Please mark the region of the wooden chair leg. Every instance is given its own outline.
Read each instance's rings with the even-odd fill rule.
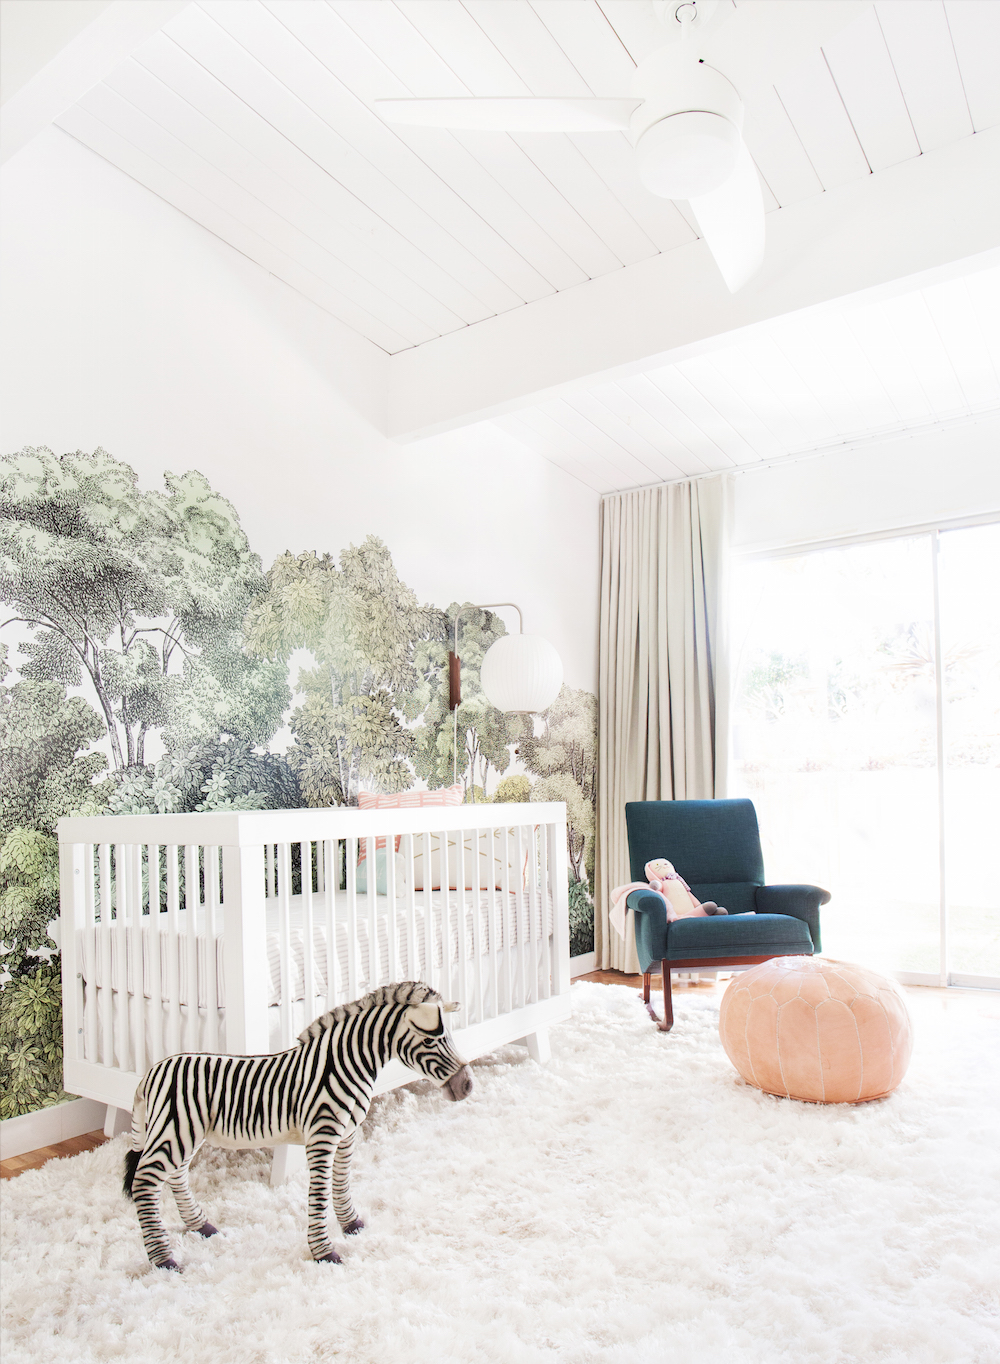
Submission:
[[[661,1031],[669,1031],[673,1025],[672,999],[670,979],[670,967],[665,959],[661,964],[663,981],[664,1014],[663,1021],[658,1017],[651,1002],[651,971],[643,973],[643,987],[642,992],[643,1002],[650,1016]]]
[[[672,1005],[671,974],[669,962],[665,958],[661,963],[662,974],[663,1002],[664,1017],[662,1022],[657,1024],[661,1031],[670,1031],[674,1023]]]

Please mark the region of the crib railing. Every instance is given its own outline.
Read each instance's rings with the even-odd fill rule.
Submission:
[[[191,1049],[251,1054],[289,1045],[316,1014],[392,980],[421,979],[463,1005],[462,1026],[480,1024],[564,993],[570,988],[565,808],[560,802],[366,811],[343,809],[74,818],[59,821],[65,1087],[84,1094],[95,1065],[105,1074],[104,1097],[128,1107],[137,1078],[161,1056]]]

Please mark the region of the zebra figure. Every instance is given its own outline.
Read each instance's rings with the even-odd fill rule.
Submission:
[[[465,1062],[456,1054],[443,1017],[459,1008],[423,983],[407,982],[382,986],[358,1000],[323,1014],[301,1033],[296,1045],[282,1052],[264,1055],[178,1054],[159,1061],[146,1073],[134,1099],[130,1150],[125,1159],[124,1193],[134,1200],[148,1257],[154,1266],[178,1271],[160,1209],[162,1183],[170,1185],[186,1228],[208,1238],[217,1232],[191,1194],[188,1178],[190,1163],[203,1143],[231,1148],[252,1148],[283,1143],[305,1144],[309,1171],[308,1244],[314,1260],[338,1264],[342,1260],[328,1237],[327,1216],[330,1193],[342,1232],[352,1236],[364,1227],[352,1204],[349,1185],[350,1162],[358,1128],[368,1111],[377,1074],[395,1056],[407,1066],[445,1088],[453,1099],[465,1099],[472,1090],[472,1077]]]

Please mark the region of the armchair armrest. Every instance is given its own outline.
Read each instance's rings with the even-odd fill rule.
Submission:
[[[636,949],[642,971],[647,971],[666,956],[668,920],[666,898],[652,889],[631,891],[626,900],[627,907],[634,911],[634,922]]]
[[[822,950],[819,917],[819,907],[832,899],[829,892],[816,886],[791,884],[756,887],[755,900],[757,913],[784,914],[801,919],[807,924],[813,944],[814,951],[818,953]]]

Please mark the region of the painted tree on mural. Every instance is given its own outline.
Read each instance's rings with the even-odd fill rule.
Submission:
[[[458,711],[458,779],[464,783],[468,799],[484,799],[491,769],[503,775],[511,763],[511,748],[526,731],[524,717],[505,715],[490,704],[482,690],[479,679],[482,659],[492,643],[507,632],[501,618],[488,610],[453,602],[447,609],[448,637],[421,642],[414,654],[418,681],[403,705],[408,720],[421,721],[414,734],[413,764],[417,776],[433,788],[451,784],[454,778],[455,718],[449,707],[448,674],[448,649],[453,646],[454,622],[458,611],[462,609],[458,643],[461,660],[462,698]]]
[[[404,790],[419,780],[434,788],[453,781],[454,718],[448,707],[448,652],[457,602],[445,612],[424,603],[400,580],[386,544],[373,535],[339,555],[281,554],[265,577],[232,506],[198,472],[164,476],[164,491],[143,491],[132,468],[101,450],[58,457],[39,447],[0,460],[0,592],[19,654],[20,677],[0,686],[0,1081],[7,1092],[3,1117],[62,1098],[59,958],[49,927],[58,914],[56,821],[64,815],[254,809],[356,803],[358,789]],[[469,801],[566,800],[569,818],[571,943],[575,953],[592,947],[592,909],[587,886],[593,855],[595,698],[564,688],[536,737],[532,720],[495,711],[478,685],[483,655],[506,630],[498,615],[470,606],[460,628],[463,698],[458,714],[458,768]],[[299,648],[312,655],[296,679],[299,702],[290,714],[289,662]],[[285,720],[294,740],[285,754],[268,751]],[[153,734],[166,750],[156,762],[146,761]],[[7,679],[6,648],[0,645],[0,677]]]
[[[416,650],[444,634],[445,618],[439,610],[419,603],[415,594],[400,581],[385,543],[370,535],[361,545],[341,552],[339,566],[330,555],[280,555],[268,573],[266,589],[250,609],[245,624],[246,647],[259,656],[286,664],[295,649],[310,650],[316,666],[300,670],[297,686],[304,699],[290,716],[295,742],[288,756],[309,805],[356,804],[358,790],[367,786],[389,792],[407,789],[413,782],[414,733],[403,723],[405,702],[417,685]]]
[[[569,829],[569,851],[572,870],[576,880],[589,880],[593,845],[597,766],[597,702],[592,693],[563,686],[557,698],[545,713],[542,733],[525,738],[519,745],[518,754],[528,771],[541,777],[532,788],[533,800],[566,800]]]
[[[99,716],[81,697],[67,697],[63,684],[28,679],[9,683],[6,644],[0,648],[0,856],[0,1117],[7,1118],[61,1098],[61,996],[59,963],[48,927],[58,916],[58,849],[54,835],[57,820],[65,815],[101,813],[110,783],[101,779],[108,763],[105,754],[85,751],[105,732]]]
[[[557,698],[544,714],[542,733],[525,738],[518,746],[518,756],[528,771],[539,776],[531,788],[531,799],[565,801],[567,809],[567,830],[570,865],[570,915],[571,951],[575,955],[593,950],[594,833],[595,829],[597,760],[597,702],[592,693],[563,686]]]
[[[140,491],[135,471],[103,450],[55,457],[47,448],[27,449],[3,461],[0,471],[0,595],[33,637],[21,644],[23,678],[88,685],[105,721],[115,769],[143,767],[147,734],[161,729],[168,747],[229,734],[251,745],[266,743],[278,728],[289,697],[283,669],[248,657],[241,648],[241,622],[252,600],[265,587],[259,559],[251,550],[234,508],[197,472],[164,475],[166,493]]]

